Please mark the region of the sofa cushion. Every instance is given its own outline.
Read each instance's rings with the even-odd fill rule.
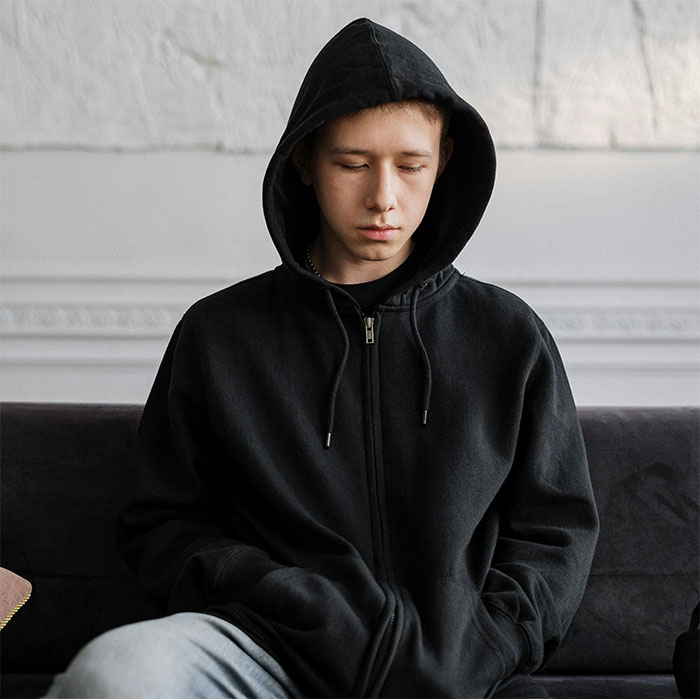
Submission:
[[[0,697],[8,699],[29,699],[43,697],[49,688],[54,678],[54,674],[36,674],[6,673],[4,671],[0,679]]]
[[[673,676],[668,674],[653,674],[643,675],[579,675],[537,676],[537,681],[552,698],[560,699],[678,699]]]

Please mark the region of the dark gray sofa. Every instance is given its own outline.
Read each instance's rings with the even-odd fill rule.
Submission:
[[[551,697],[678,697],[672,673],[673,641],[685,630],[698,597],[698,451],[700,411],[692,408],[585,408],[579,410],[601,519],[601,535],[585,597],[563,644],[540,678]],[[129,477],[128,455],[141,411],[139,406],[7,403],[1,406],[0,441],[2,448],[2,504],[0,564],[33,582],[33,596],[0,634],[2,697],[40,697],[56,672],[61,672],[80,646],[99,633],[117,625],[159,615],[142,594],[113,547],[113,523],[123,488]]]

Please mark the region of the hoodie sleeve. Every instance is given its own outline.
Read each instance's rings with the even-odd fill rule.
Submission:
[[[246,600],[256,582],[266,573],[281,567],[259,548],[242,543],[233,536],[221,513],[224,505],[215,498],[223,485],[216,480],[223,471],[227,455],[209,425],[191,341],[183,341],[184,318],[176,329],[166,351],[144,410],[133,450],[126,498],[120,510],[117,526],[117,547],[152,600],[167,613],[182,611],[200,611],[213,605]]]
[[[581,600],[591,564],[599,526],[580,426],[565,372],[554,341],[538,319],[540,340],[525,386],[518,441],[511,471],[498,496],[499,538],[482,595],[494,621],[521,660],[517,671],[529,673],[542,667],[559,644]]]

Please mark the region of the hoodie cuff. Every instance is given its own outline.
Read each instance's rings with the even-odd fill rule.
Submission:
[[[509,648],[514,658],[514,666],[511,673],[529,671],[527,669],[531,662],[531,645],[526,631],[520,624],[512,620],[502,611],[496,607],[490,606],[489,609],[493,621],[503,637],[508,643]]]
[[[225,585],[233,587],[238,590],[240,595],[244,595],[250,592],[263,577],[274,570],[285,567],[271,559],[267,553],[255,547],[244,544],[240,544],[233,548],[217,572],[215,585]]]

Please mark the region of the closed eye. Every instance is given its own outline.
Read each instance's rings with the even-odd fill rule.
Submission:
[[[366,167],[366,164],[354,165],[342,163],[338,163],[342,168],[348,170],[353,171],[357,171],[362,169]]]

